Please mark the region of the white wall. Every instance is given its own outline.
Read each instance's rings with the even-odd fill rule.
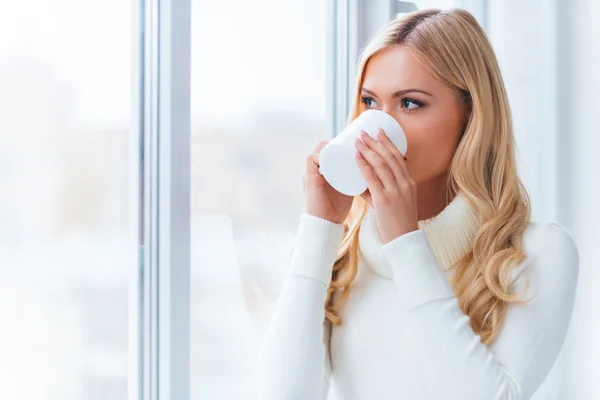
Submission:
[[[559,163],[561,171],[559,182],[559,211],[562,221],[571,229],[580,249],[580,275],[578,293],[570,333],[563,351],[564,357],[563,382],[560,398],[585,399],[600,399],[600,383],[596,380],[600,369],[600,291],[597,287],[600,282],[600,204],[600,131],[599,127],[600,107],[600,53],[600,3],[596,0],[560,1],[558,10],[559,20],[558,62],[559,78]]]

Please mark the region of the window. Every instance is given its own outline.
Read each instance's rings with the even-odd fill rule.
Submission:
[[[286,271],[288,257],[303,208],[301,181],[305,158],[317,141],[328,136],[326,105],[326,29],[327,3],[320,1],[271,0],[219,2],[192,0],[192,54],[191,77],[192,152],[191,289],[191,399],[253,399],[255,393],[253,367],[255,355],[267,325]]]
[[[0,318],[3,322],[0,339],[0,398],[25,400],[106,399],[127,399],[128,366],[128,280],[136,249],[129,240],[129,176],[130,67],[131,5],[127,2],[112,0],[102,2],[57,0],[24,2],[0,0],[0,182]]]

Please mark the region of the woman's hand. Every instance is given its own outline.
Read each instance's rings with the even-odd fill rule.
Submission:
[[[306,213],[338,224],[343,223],[350,211],[354,197],[345,195],[335,190],[325,179],[318,170],[319,166],[319,156],[321,151],[331,140],[321,140],[315,147],[311,153],[307,156],[306,165],[306,170],[302,177],[304,192],[305,190]]]
[[[382,129],[379,129],[376,140],[363,130],[355,145],[357,149],[356,160],[369,188],[361,196],[375,209],[377,226],[382,239],[385,244],[404,234],[418,229],[417,199],[416,184],[409,172],[404,158]]]

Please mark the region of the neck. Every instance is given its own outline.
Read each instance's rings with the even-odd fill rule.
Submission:
[[[448,170],[446,172],[426,182],[417,185],[418,218],[420,221],[429,219],[437,215],[448,205],[451,200],[455,197],[456,193],[449,193],[450,190],[447,184]]]

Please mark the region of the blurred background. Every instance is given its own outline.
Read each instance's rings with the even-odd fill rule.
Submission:
[[[137,249],[131,247],[131,213],[136,212],[130,179],[134,150],[130,143],[132,68],[132,4],[126,1],[56,0],[0,0],[0,400],[121,400],[127,398],[128,370],[128,297]],[[254,399],[253,361],[278,296],[303,206],[300,178],[305,156],[318,140],[332,135],[330,51],[327,45],[333,27],[331,0],[233,0],[225,2],[192,0],[191,121],[191,214],[191,399]],[[600,256],[600,158],[595,154],[600,147],[598,127],[600,80],[596,74],[600,67],[600,2],[593,0],[435,0],[414,2],[417,8],[465,7],[475,14],[487,31],[500,61],[513,112],[520,171],[533,199],[534,219],[558,221],[571,231],[579,247],[581,262],[578,295],[569,335],[557,363],[535,399],[600,399],[600,386],[593,379],[600,366],[600,345],[595,339],[600,333],[600,292],[592,286],[600,280],[597,267]]]

